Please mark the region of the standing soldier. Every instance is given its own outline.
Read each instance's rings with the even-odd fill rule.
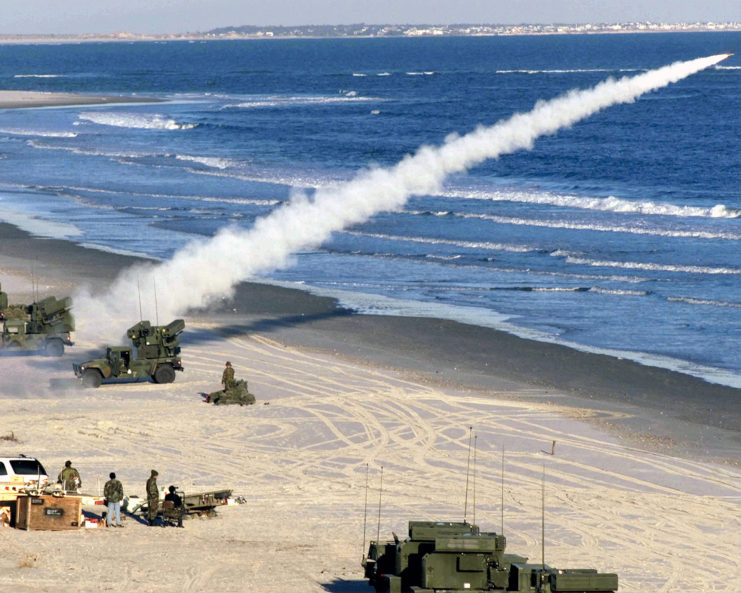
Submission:
[[[232,366],[231,362],[227,361],[223,372],[221,381],[224,386],[224,390],[226,391],[235,387],[234,370]]]
[[[77,469],[71,466],[71,461],[67,460],[63,469],[58,476],[58,482],[62,484],[63,489],[70,492],[76,492],[81,483],[80,475]]]
[[[148,521],[150,526],[154,525],[158,513],[159,499],[159,491],[156,480],[158,475],[156,470],[152,469],[150,477],[146,483],[146,487],[148,511]]]
[[[106,526],[111,527],[115,515],[115,522],[114,526],[119,527],[123,527],[121,521],[120,512],[121,502],[123,498],[123,487],[120,481],[116,480],[116,474],[112,471],[109,475],[110,479],[104,484],[104,495],[108,510],[106,517]]]

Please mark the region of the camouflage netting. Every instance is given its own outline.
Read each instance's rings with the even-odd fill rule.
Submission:
[[[3,312],[5,318],[11,320],[21,320],[28,321],[29,319],[25,306],[21,305],[9,305]]]

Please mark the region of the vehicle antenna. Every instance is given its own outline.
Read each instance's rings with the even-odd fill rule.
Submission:
[[[140,314],[140,323],[143,319],[142,311],[141,294],[140,283],[140,279],[141,278],[137,277],[137,283],[138,295]]]
[[[543,574],[545,571],[545,507],[544,503],[545,495],[545,464],[543,464],[542,474],[541,495],[541,552],[542,566]]]
[[[363,543],[362,547],[363,561],[365,558],[365,548],[366,536],[367,516],[368,488],[369,464],[366,462],[365,483],[365,493],[364,514],[363,537]]]
[[[504,448],[502,445],[501,458],[501,502],[500,506],[501,518],[501,534],[504,535]]]
[[[377,542],[381,541],[380,540],[380,529],[381,507],[382,487],[383,483],[383,466],[380,467],[380,478],[379,495],[378,514],[377,537]]]
[[[477,435],[474,435],[473,465],[473,520],[473,524],[476,525],[476,462],[477,440]]]
[[[464,515],[463,519],[465,524],[467,513],[467,504],[468,494],[469,478],[470,468],[471,452],[472,430],[472,426],[469,426],[469,434],[468,455],[467,468],[466,483],[464,503]]]
[[[35,303],[38,299],[37,298],[37,291],[35,275],[35,270],[37,262],[37,259],[34,259],[32,267],[32,298]]]
[[[157,295],[156,282],[156,278],[153,278],[154,289],[155,311],[156,325],[159,326],[158,315],[158,304]]]

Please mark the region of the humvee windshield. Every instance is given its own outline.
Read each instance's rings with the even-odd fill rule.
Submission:
[[[17,475],[24,475],[35,476],[39,474],[47,475],[46,471],[39,461],[32,459],[14,459],[9,461],[13,472]]]

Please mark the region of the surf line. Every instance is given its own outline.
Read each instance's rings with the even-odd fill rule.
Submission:
[[[110,311],[132,311],[136,309],[136,291],[131,289],[139,277],[147,284],[156,276],[160,285],[169,287],[167,294],[160,297],[159,310],[167,318],[184,314],[189,308],[206,306],[217,298],[229,297],[239,282],[289,265],[293,252],[319,246],[335,232],[366,220],[376,213],[400,209],[411,196],[437,192],[448,175],[467,170],[483,161],[520,150],[530,150],[539,137],[552,134],[613,105],[632,102],[645,93],[659,89],[714,65],[727,58],[731,54],[721,54],[676,63],[633,76],[606,80],[589,89],[575,89],[548,101],[539,100],[531,111],[516,114],[491,126],[482,126],[463,136],[452,134],[439,147],[424,145],[389,168],[372,168],[361,172],[349,182],[318,188],[312,197],[296,189],[290,201],[270,214],[256,220],[254,226],[247,230],[232,226],[220,230],[211,239],[194,241],[186,245],[169,260],[158,264],[143,264],[124,270],[106,293],[94,296],[85,291],[75,296],[78,317],[91,316],[91,326],[98,328],[109,319]]]

